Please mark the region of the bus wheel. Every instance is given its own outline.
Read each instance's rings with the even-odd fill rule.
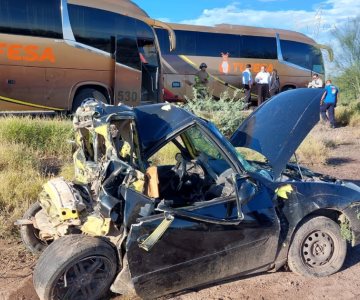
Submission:
[[[297,88],[294,86],[285,86],[282,88],[282,92],[295,89]]]
[[[107,98],[104,94],[95,89],[91,88],[85,88],[77,92],[77,93],[73,101],[72,109],[72,113],[75,113],[78,107],[81,106],[82,102],[87,99],[89,98],[93,98],[100,101],[104,103],[108,103]]]

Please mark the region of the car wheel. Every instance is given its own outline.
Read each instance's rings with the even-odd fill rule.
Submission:
[[[39,229],[35,228],[33,224],[28,224],[26,225],[22,225],[20,228],[20,232],[21,238],[24,244],[28,250],[34,254],[38,254],[42,252],[48,245],[48,243],[40,238],[39,235]],[[37,203],[32,204],[26,212],[23,217],[23,219],[29,220],[33,219],[38,212],[42,209],[38,201]]]
[[[328,218],[323,216],[319,216],[310,219],[301,225],[301,226],[297,231],[291,244],[288,255],[288,264],[291,270],[297,274],[309,277],[319,277],[328,276],[339,271],[343,264],[346,256],[347,244],[345,240],[341,237],[339,224]]]
[[[117,271],[117,256],[114,248],[106,241],[100,238],[81,235],[69,235],[54,241],[41,255],[34,270],[33,279],[35,289],[40,299],[63,299],[92,300],[101,299],[109,293],[110,286],[113,281]]]
[[[106,96],[102,93],[95,89],[89,88],[84,88],[84,89],[79,92],[78,92],[73,101],[72,110],[73,113],[75,113],[78,107],[82,104],[84,100],[91,98],[93,98],[104,103],[108,103]]]

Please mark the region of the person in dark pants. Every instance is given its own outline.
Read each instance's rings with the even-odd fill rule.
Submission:
[[[269,87],[270,97],[272,97],[280,92],[280,80],[276,69],[273,69],[272,74],[271,72]]]
[[[338,88],[334,85],[332,84],[331,80],[327,80],[326,83],[325,91],[321,99],[320,106],[320,111],[321,117],[324,122],[329,122],[331,128],[335,128],[335,118],[334,114],[335,112],[335,108],[337,104],[338,96]]]
[[[270,74],[266,71],[266,67],[262,65],[261,70],[257,75],[256,74],[255,80],[258,86],[258,106],[259,106],[269,98],[269,88]]]
[[[251,103],[251,89],[253,82],[251,71],[251,65],[247,63],[246,68],[242,74],[242,81],[245,92],[245,101],[247,106],[249,107]]]

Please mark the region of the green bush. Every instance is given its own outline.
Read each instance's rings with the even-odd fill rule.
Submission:
[[[244,98],[239,98],[240,90],[239,90],[234,93],[231,97],[228,92],[224,92],[221,96],[219,100],[215,100],[211,95],[205,99],[198,99],[196,96],[196,91],[194,91],[194,97],[191,99],[187,99],[187,104],[186,102],[185,108],[197,115],[205,119],[212,121],[219,129],[224,135],[229,137],[235,131],[245,118],[244,110],[246,107],[246,103],[244,102]]]

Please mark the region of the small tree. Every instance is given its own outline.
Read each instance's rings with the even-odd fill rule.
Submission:
[[[186,98],[187,102],[185,108],[199,116],[205,119],[212,121],[219,129],[224,135],[229,137],[237,128],[245,118],[244,110],[246,107],[246,103],[244,102],[244,98],[240,98],[241,90],[236,90],[232,96],[226,91],[222,93],[219,100],[216,100],[210,95],[204,99],[199,99],[197,96],[197,92],[194,88],[194,94],[192,99]]]
[[[335,80],[336,84],[339,86],[344,97],[349,101],[357,99],[360,99],[360,15],[359,17],[349,20],[344,26],[336,28],[333,32],[333,36],[339,44],[342,52],[337,53],[335,61],[336,65],[341,73]]]

